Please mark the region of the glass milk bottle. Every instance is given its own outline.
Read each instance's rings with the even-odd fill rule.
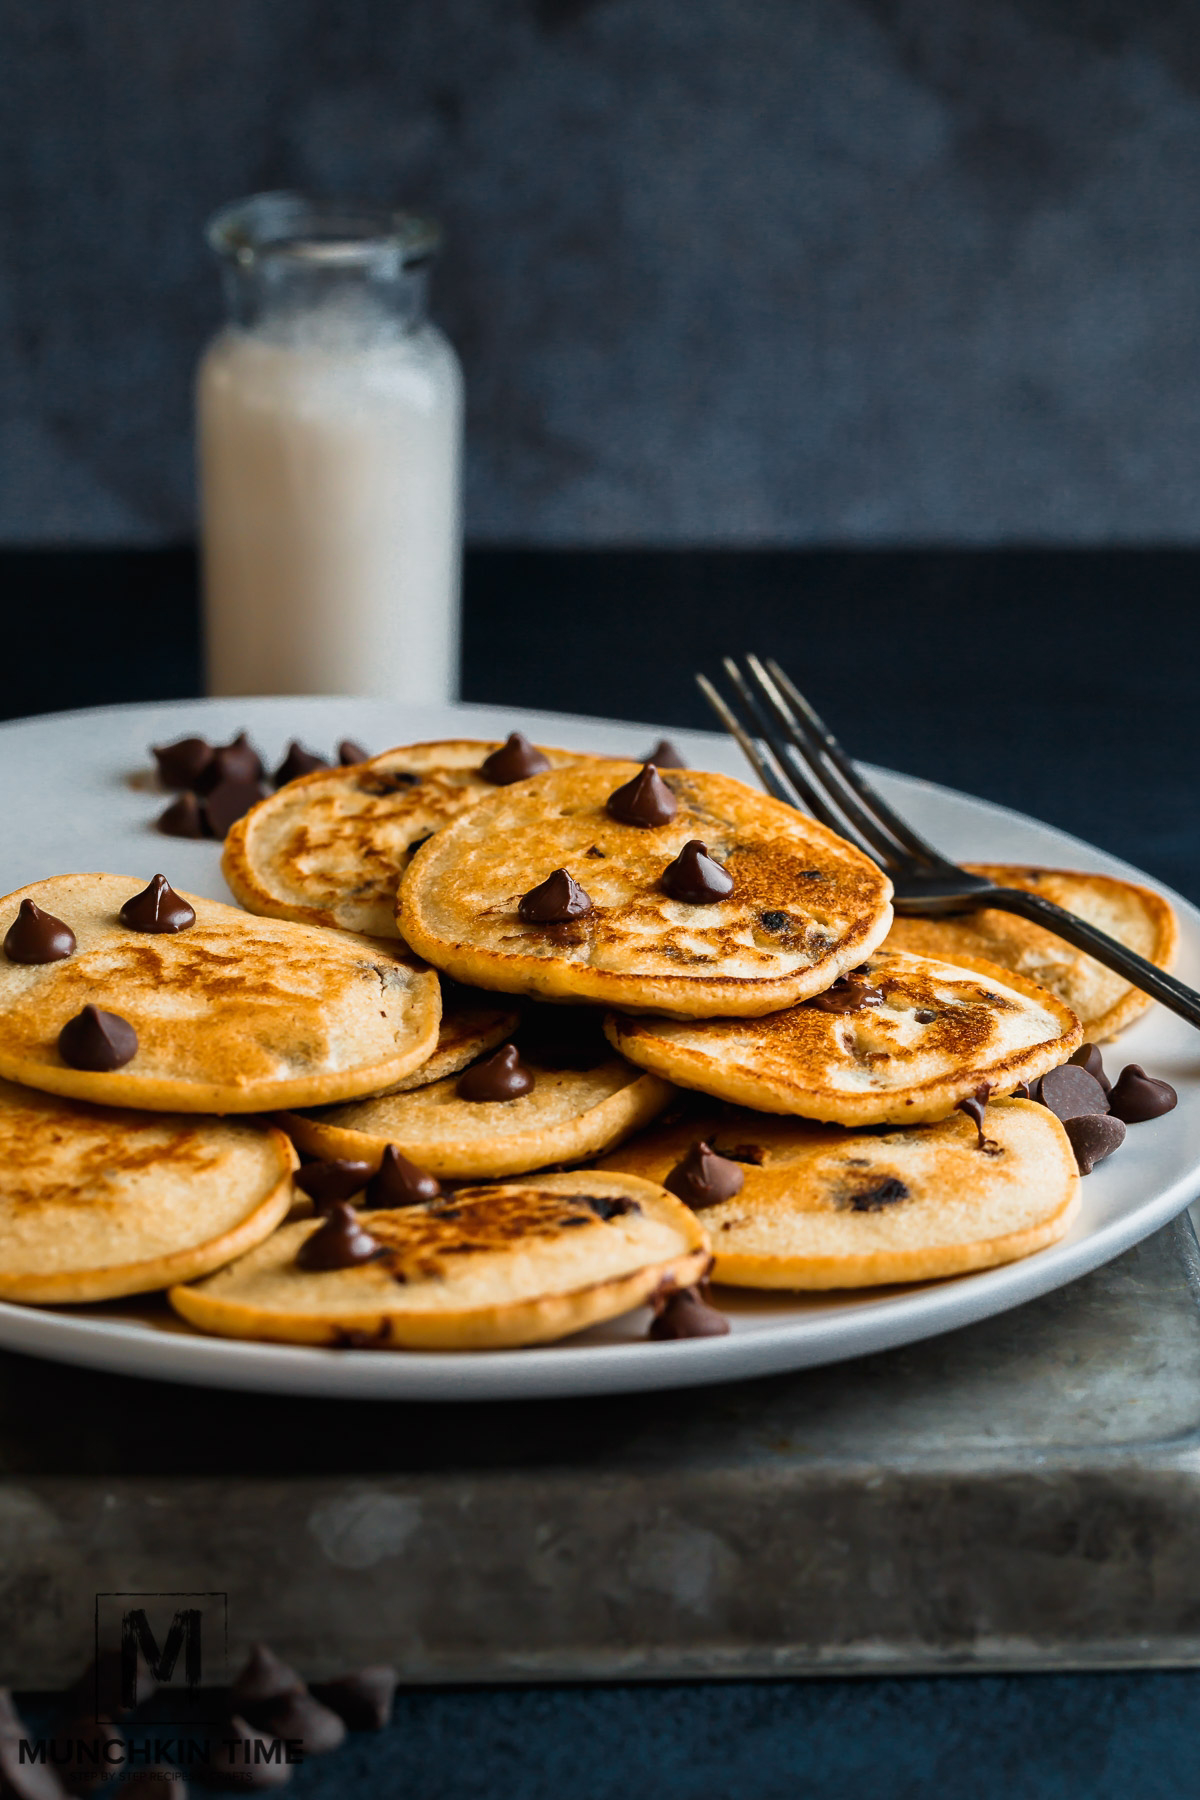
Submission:
[[[294,194],[261,194],[223,209],[210,223],[208,237],[222,264],[229,319],[198,368],[197,401],[208,689],[211,694],[342,693],[433,703],[457,697],[462,380],[453,347],[424,316],[425,274],[440,239],[436,226],[408,214],[312,202]]]

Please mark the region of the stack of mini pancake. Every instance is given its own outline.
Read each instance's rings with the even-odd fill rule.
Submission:
[[[887,877],[854,847],[810,819],[728,776],[682,768],[664,746],[644,765],[538,747],[515,734],[504,744],[461,740],[415,745],[287,783],[232,826],[222,864],[238,907],[175,893],[162,878],[62,874],[0,900],[0,1298],[43,1303],[91,1301],[161,1289],[195,1327],[224,1335],[337,1346],[468,1349],[547,1342],[651,1302],[657,1338],[725,1328],[698,1285],[805,1290],[927,1280],[1013,1260],[1062,1237],[1078,1204],[1079,1167],[1059,1118],[1015,1092],[1130,1021],[1143,997],[1039,929],[987,911],[959,920],[893,920]],[[1123,881],[1044,870],[986,871],[1039,888],[1166,966],[1174,949],[1174,917],[1161,897]]]

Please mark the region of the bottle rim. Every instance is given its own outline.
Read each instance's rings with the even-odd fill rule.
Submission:
[[[208,219],[205,234],[209,246],[221,260],[245,269],[266,258],[284,259],[311,267],[353,267],[385,259],[410,269],[432,257],[441,246],[441,226],[427,217],[373,203],[342,199],[316,199],[286,189],[255,194],[224,205]]]

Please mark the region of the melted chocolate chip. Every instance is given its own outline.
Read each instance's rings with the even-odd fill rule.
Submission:
[[[1073,1148],[1080,1174],[1089,1175],[1097,1162],[1102,1161],[1121,1145],[1126,1135],[1126,1124],[1115,1115],[1091,1113],[1071,1118],[1062,1123]]]
[[[364,1190],[372,1174],[371,1163],[350,1159],[334,1159],[329,1161],[318,1161],[307,1164],[295,1172],[293,1179],[296,1186],[312,1200],[318,1213],[325,1214],[334,1203],[351,1199],[353,1195]]]
[[[533,1072],[521,1061],[516,1045],[510,1043],[503,1046],[491,1056],[468,1069],[458,1080],[456,1092],[459,1097],[472,1102],[505,1102],[530,1092],[536,1086]]]
[[[256,783],[261,781],[264,773],[261,759],[248,741],[247,734],[243,731],[228,744],[214,748],[212,758],[196,791],[210,792],[221,784],[228,781]]]
[[[338,1714],[306,1690],[284,1695],[266,1708],[258,1722],[269,1737],[286,1740],[297,1740],[300,1753],[305,1756],[324,1754],[338,1748],[346,1737],[346,1726]]]
[[[890,1178],[872,1188],[848,1196],[846,1202],[851,1210],[858,1212],[873,1212],[908,1198],[909,1191],[905,1183],[896,1178]]]
[[[134,1028],[120,1016],[100,1009],[90,1003],[63,1026],[58,1037],[58,1049],[63,1062],[75,1069],[96,1072],[111,1072],[129,1063],[137,1052],[138,1042]]]
[[[204,806],[204,814],[209,833],[219,839],[223,839],[236,821],[242,817],[264,797],[264,790],[258,781],[233,779],[223,781],[210,792]]]
[[[353,1208],[344,1200],[331,1205],[322,1225],[301,1243],[295,1259],[298,1267],[313,1271],[327,1271],[345,1269],[371,1260],[382,1247],[361,1224]]]
[[[541,883],[523,895],[517,908],[520,920],[530,924],[552,924],[563,923],[583,917],[592,912],[592,902],[586,892],[570,875],[567,870],[561,868],[555,870]]]
[[[776,934],[785,932],[791,927],[792,921],[789,915],[785,912],[777,910],[767,910],[760,915],[760,922],[765,929]]]
[[[1173,1110],[1177,1103],[1177,1093],[1168,1082],[1147,1076],[1140,1065],[1128,1065],[1122,1071],[1111,1091],[1109,1103],[1111,1112],[1128,1125],[1150,1120]]]
[[[1099,1083],[1106,1094],[1110,1094],[1112,1085],[1104,1071],[1102,1055],[1096,1044],[1088,1042],[1081,1045],[1068,1060],[1069,1064],[1081,1067]]]
[[[322,1702],[336,1712],[352,1731],[379,1730],[385,1728],[390,1721],[397,1682],[396,1670],[386,1666],[373,1666],[313,1686],[313,1691]]]
[[[957,1110],[961,1111],[975,1124],[977,1132],[977,1149],[987,1152],[996,1152],[1000,1147],[984,1133],[985,1110],[990,1092],[990,1084],[983,1083],[973,1096],[965,1098],[957,1104]]]
[[[174,890],[161,873],[153,876],[149,885],[126,901],[120,909],[119,916],[122,924],[134,931],[152,934],[178,933],[195,925],[196,915],[193,907]]]
[[[666,825],[676,817],[678,806],[675,796],[652,764],[647,763],[633,779],[611,793],[606,804],[609,815],[620,822],[641,828],[654,828]]]
[[[272,780],[276,789],[306,774],[330,767],[327,759],[306,749],[296,740],[292,740],[289,744],[284,760],[275,771]]]
[[[235,1680],[231,1692],[232,1704],[250,1718],[262,1704],[276,1701],[287,1694],[303,1692],[306,1686],[298,1673],[278,1657],[265,1643],[256,1642],[252,1647],[248,1658]]]
[[[368,761],[371,753],[353,740],[345,739],[340,741],[337,747],[338,762],[340,766],[352,766]]]
[[[372,797],[386,798],[417,785],[419,778],[415,773],[405,771],[379,772],[366,773],[356,778],[355,785],[360,792]]]
[[[574,1203],[587,1207],[603,1222],[632,1213],[640,1213],[641,1208],[636,1201],[624,1196],[571,1195],[571,1199]]]
[[[480,766],[479,774],[494,785],[508,785],[546,771],[551,767],[550,760],[520,732],[512,732],[504,744],[489,754]]]
[[[700,1140],[692,1145],[685,1156],[668,1174],[663,1185],[693,1210],[700,1210],[731,1198],[741,1191],[744,1184],[744,1173],[737,1163],[715,1152],[707,1142]]]
[[[726,1335],[729,1331],[728,1321],[694,1288],[673,1290],[662,1300],[650,1325],[647,1336],[654,1341],[667,1341],[685,1338]]]
[[[935,1010],[928,1009],[920,1009],[913,1014],[915,1022],[922,1024],[928,1024],[934,1022],[938,1016]]]
[[[668,896],[682,903],[693,905],[712,904],[728,897],[733,890],[733,880],[724,867],[709,855],[706,845],[697,839],[687,841],[676,858],[665,868],[661,884]]]
[[[379,1167],[367,1186],[364,1203],[367,1209],[384,1209],[405,1207],[437,1199],[442,1193],[441,1185],[433,1175],[402,1156],[393,1144],[385,1148]]]
[[[883,1001],[883,992],[855,974],[848,977],[838,978],[829,989],[806,1003],[814,1009],[836,1014],[842,1014],[857,1010],[866,1005]]]
[[[3,946],[6,956],[14,963],[30,965],[45,964],[66,959],[75,951],[77,939],[67,923],[40,908],[28,897],[21,902],[17,915],[5,936]]]
[[[660,769],[672,769],[683,770],[688,767],[687,762],[669,739],[661,738],[647,756],[643,759],[645,764],[650,764]]]
[[[1013,1097],[1027,1100],[1033,1097],[1029,1083],[1024,1082],[1019,1082],[1013,1091]]]
[[[1099,1082],[1083,1068],[1068,1063],[1047,1072],[1040,1080],[1038,1099],[1062,1121],[1090,1114],[1103,1114],[1110,1110],[1109,1100]]]
[[[210,769],[215,753],[214,747],[204,738],[192,736],[183,738],[171,744],[151,747],[162,786],[172,790],[194,790]]]
[[[157,821],[157,828],[161,833],[173,837],[194,839],[208,836],[203,807],[192,792],[188,792],[181,795],[162,812]]]

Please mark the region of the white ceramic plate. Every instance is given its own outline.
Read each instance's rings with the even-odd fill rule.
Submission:
[[[1019,1305],[1094,1269],[1168,1221],[1200,1193],[1200,1035],[1156,1006],[1109,1053],[1110,1065],[1137,1061],[1178,1088],[1181,1104],[1166,1118],[1132,1129],[1120,1152],[1084,1181],[1082,1215],[1065,1241],[1024,1261],[974,1275],[911,1287],[811,1297],[721,1295],[733,1330],[724,1338],[650,1344],[644,1311],[552,1347],[475,1354],[331,1351],[230,1341],[197,1335],[156,1299],[61,1311],[0,1304],[0,1345],[60,1360],[165,1379],[247,1389],[387,1399],[500,1399],[652,1389],[738,1379],[841,1360],[934,1335]],[[165,802],[150,778],[147,746],[196,731],[220,742],[244,726],[267,759],[278,760],[292,735],[325,755],[345,735],[371,748],[444,736],[497,736],[519,727],[536,741],[638,756],[660,735],[654,727],[476,707],[412,709],[361,699],[199,701],[99,710],[0,725],[0,789],[6,799],[0,845],[0,894],[52,873],[103,869],[146,879],[160,868],[180,888],[227,900],[216,844],[163,838],[152,827]],[[1147,879],[1127,865],[1033,819],[917,780],[880,772],[880,784],[898,808],[941,848],[962,859],[1035,862]],[[721,736],[672,732],[691,764],[747,774],[737,750]],[[1200,981],[1200,912],[1173,894],[1182,927],[1179,973],[1193,985]]]

